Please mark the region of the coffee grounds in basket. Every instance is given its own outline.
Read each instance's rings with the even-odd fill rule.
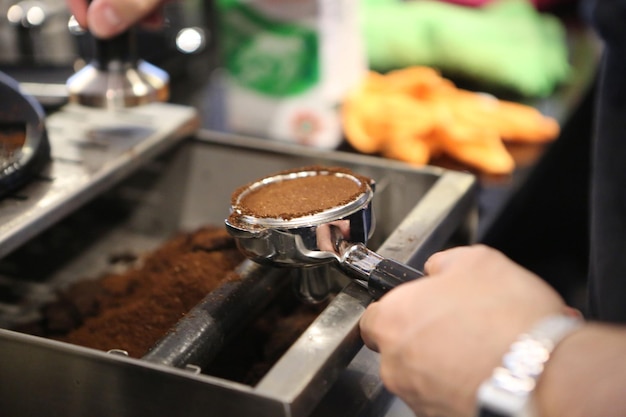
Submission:
[[[102,350],[119,349],[126,350],[131,357],[142,357],[159,340],[188,312],[221,283],[239,278],[233,271],[244,258],[237,248],[233,240],[223,228],[208,226],[191,233],[180,233],[143,258],[140,265],[118,274],[107,275],[99,279],[79,282],[60,295],[59,301],[47,307],[44,316],[45,333],[52,337],[69,343]]]
[[[14,153],[23,147],[26,141],[26,132],[24,126],[14,126],[16,125],[4,126],[0,125],[0,164],[3,158],[4,159],[12,157]]]
[[[355,200],[366,191],[370,183],[370,179],[356,174],[344,168],[307,167],[294,170],[284,171],[265,178],[297,172],[313,172],[313,175],[295,177],[267,183],[251,191],[246,192],[254,182],[238,189],[233,195],[232,202],[237,212],[231,218],[242,214],[260,218],[281,218],[287,220],[317,213],[347,204]]]

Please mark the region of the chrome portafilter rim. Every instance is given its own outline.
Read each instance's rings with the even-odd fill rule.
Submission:
[[[365,180],[349,173],[319,170],[303,170],[305,171],[290,172],[266,177],[241,189],[233,199],[231,207],[231,214],[228,224],[239,229],[248,229],[255,232],[261,229],[290,229],[313,226],[327,223],[347,217],[361,210],[370,203],[374,195],[374,182]],[[247,214],[242,209],[240,204],[243,199],[251,193],[261,188],[277,182],[307,177],[317,175],[333,175],[351,180],[363,188],[363,192],[350,201],[339,205],[321,210],[317,212],[291,218],[273,217],[263,217]]]

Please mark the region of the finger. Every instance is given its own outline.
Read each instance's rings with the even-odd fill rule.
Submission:
[[[87,7],[88,5],[87,0],[66,0],[66,3],[72,13],[81,27],[86,28],[87,26]]]
[[[155,30],[160,28],[163,26],[165,19],[163,14],[163,10],[159,9],[154,11],[147,16],[143,20],[142,18],[141,24],[142,28],[149,29],[153,29]]]
[[[474,244],[472,245],[459,246],[433,254],[426,262],[424,268],[425,272],[429,275],[438,274],[442,273],[455,264],[461,261],[475,260],[487,256],[493,257],[498,252],[487,246],[482,244]]]
[[[435,253],[428,258],[424,266],[424,270],[427,275],[432,275],[437,274],[443,272],[447,268],[454,263],[457,258],[466,251],[468,247],[462,246],[446,250]]]
[[[378,352],[379,350],[376,336],[374,331],[376,327],[375,327],[373,323],[376,319],[378,312],[378,303],[374,302],[368,306],[366,310],[362,316],[359,323],[361,335],[363,341],[367,347],[374,351]]]
[[[103,38],[108,38],[116,35],[126,30],[136,23],[153,13],[161,3],[161,0],[93,0],[87,12],[87,24],[90,30],[96,37]]]
[[[584,317],[583,313],[578,309],[569,306],[565,306],[563,310],[564,314],[569,316],[574,317],[581,319],[585,318]]]
[[[334,227],[326,224],[322,224],[316,228],[316,237],[318,248],[322,251],[331,252],[335,252],[335,248],[332,241],[331,232],[330,227]]]
[[[342,220],[335,222],[341,232],[342,236],[346,239],[350,239],[350,230],[351,232],[350,222],[346,220]]]

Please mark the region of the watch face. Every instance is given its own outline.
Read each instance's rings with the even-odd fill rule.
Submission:
[[[484,406],[482,406],[479,411],[478,416],[479,417],[511,417],[511,416],[505,413],[500,412],[492,410]]]

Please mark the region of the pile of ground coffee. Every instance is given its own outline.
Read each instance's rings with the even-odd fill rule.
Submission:
[[[259,218],[281,218],[287,220],[317,213],[347,204],[359,198],[369,187],[370,179],[356,174],[344,168],[312,166],[281,172],[251,183],[239,188],[233,193],[231,202],[234,209],[231,219],[235,225],[238,216],[243,214]],[[293,173],[308,173],[311,175],[295,176],[288,176]],[[274,177],[284,178],[276,181],[267,181]],[[263,185],[250,188],[262,181]]]
[[[244,327],[222,350],[203,372],[210,375],[253,386],[257,384],[262,378],[295,342],[327,306],[330,300],[316,304],[306,303],[299,299],[291,286],[286,286],[277,296],[275,300],[254,320]]]
[[[223,228],[210,226],[188,233],[181,233],[141,259],[140,264],[122,273],[108,275],[96,280],[87,280],[79,282],[60,295],[59,301],[46,307],[44,313],[43,334],[70,343],[102,350],[119,349],[126,350],[131,357],[142,357],[159,340],[188,312],[208,294],[223,282],[240,278],[232,271],[244,259],[232,239]]]
[[[140,257],[131,253],[110,254],[111,262],[133,265],[120,273],[111,273],[96,279],[85,279],[74,284],[61,293],[57,301],[44,307],[42,321],[16,330],[100,350],[121,349],[127,351],[131,357],[141,358],[188,312],[222,283],[240,278],[233,270],[244,259],[235,246],[233,238],[222,228],[207,226],[191,232],[178,234],[155,250]],[[311,305],[302,302],[292,290],[291,285],[286,285],[270,305],[235,335],[203,372],[208,374],[251,385],[255,385],[322,311],[326,304]]]

